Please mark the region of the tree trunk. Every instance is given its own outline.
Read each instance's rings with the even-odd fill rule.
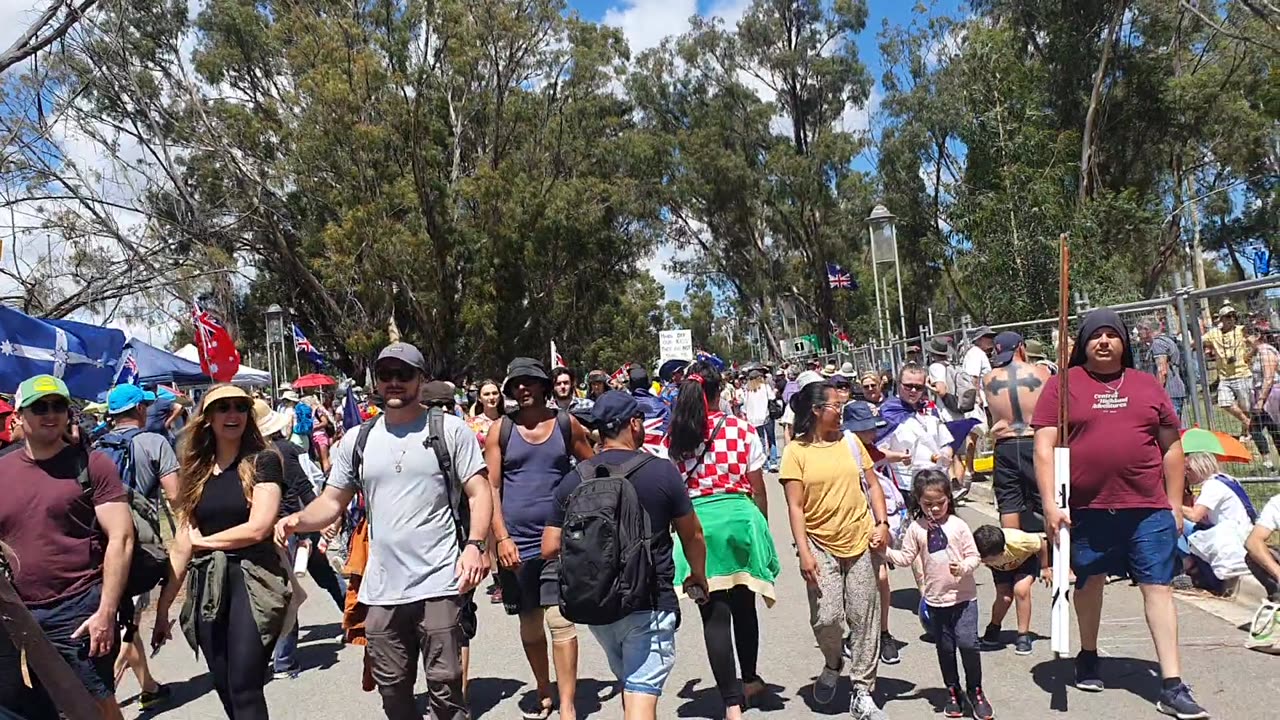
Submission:
[[[1116,0],[1100,58],[1094,76],[1082,139],[1078,193],[1078,206],[1083,206],[1092,192],[1091,174],[1093,170],[1092,165],[1095,148],[1097,115],[1100,109],[1103,84],[1113,47],[1118,40],[1119,29],[1123,18],[1126,0]]]

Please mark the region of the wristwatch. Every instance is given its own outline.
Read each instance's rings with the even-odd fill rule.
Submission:
[[[487,543],[483,540],[468,539],[464,544],[464,548],[467,546],[473,546],[477,548],[482,555],[487,551]]]

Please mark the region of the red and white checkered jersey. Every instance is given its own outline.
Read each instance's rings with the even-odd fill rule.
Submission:
[[[717,435],[709,441],[699,464],[699,455],[675,463],[678,471],[685,480],[691,498],[703,497],[721,493],[734,493],[751,494],[751,486],[746,474],[763,468],[766,458],[763,446],[758,434],[745,420],[729,415]],[[708,432],[712,431],[725,415],[719,411],[708,414]]]

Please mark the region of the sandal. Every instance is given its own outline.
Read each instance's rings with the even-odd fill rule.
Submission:
[[[554,707],[553,699],[549,698],[540,698],[538,710],[522,710],[522,718],[525,720],[549,720]]]

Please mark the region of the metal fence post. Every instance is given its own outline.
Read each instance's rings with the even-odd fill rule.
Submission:
[[[1200,399],[1203,403],[1202,407],[1204,415],[1204,429],[1212,429],[1213,423],[1213,401],[1210,395],[1207,366],[1208,360],[1204,356],[1203,347],[1203,339],[1200,324],[1200,317],[1188,318],[1188,324],[1192,340],[1200,355],[1201,360],[1198,364],[1197,380],[1202,392]],[[1189,292],[1184,295],[1189,298]]]
[[[1199,392],[1207,387],[1200,385],[1200,378],[1192,370],[1193,366],[1193,353],[1191,349],[1189,327],[1194,324],[1198,327],[1197,318],[1189,318],[1186,305],[1187,289],[1178,290],[1175,296],[1176,308],[1183,336],[1181,347],[1183,358],[1184,377],[1186,381],[1192,426],[1200,426],[1201,409],[1198,405]],[[1206,417],[1203,427],[1208,428],[1209,423]]]

